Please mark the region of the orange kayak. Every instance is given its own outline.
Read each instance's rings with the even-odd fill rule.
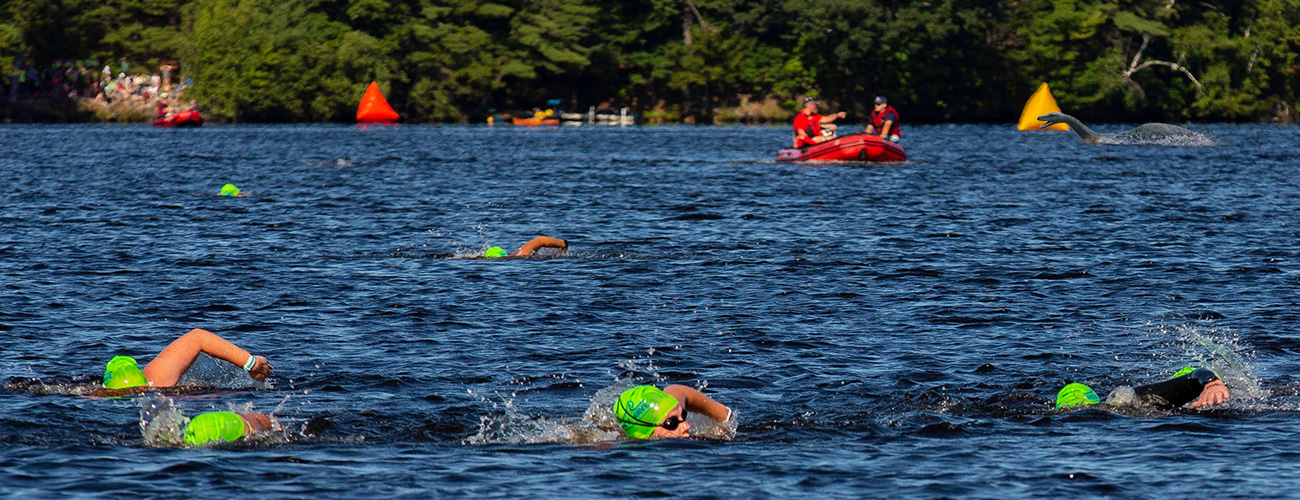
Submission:
[[[542,119],[540,120],[534,117],[530,118],[523,118],[516,117],[512,118],[512,125],[532,126],[545,125],[560,125],[560,119]]]

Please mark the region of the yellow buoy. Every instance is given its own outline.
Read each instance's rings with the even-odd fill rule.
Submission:
[[[1018,126],[1019,130],[1037,130],[1046,122],[1040,121],[1036,118],[1048,113],[1061,111],[1051,93],[1047,83],[1043,83],[1027,102],[1022,112]],[[1057,130],[1068,131],[1070,127],[1062,122],[1042,129],[1044,130]]]

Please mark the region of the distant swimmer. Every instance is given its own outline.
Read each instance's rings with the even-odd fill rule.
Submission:
[[[529,241],[514,252],[507,255],[503,248],[495,246],[487,249],[483,257],[489,259],[507,257],[523,257],[532,255],[535,252],[543,248],[556,248],[567,252],[567,242],[561,239],[543,236],[538,236]]]
[[[134,358],[126,356],[116,356],[108,362],[103,381],[104,387],[115,390],[142,386],[159,387],[173,387],[195,361],[200,352],[243,368],[254,380],[263,381],[272,374],[272,367],[265,357],[255,356],[213,333],[200,329],[194,329],[175,340],[160,352],[157,357],[141,369]]]
[[[1205,407],[1223,403],[1229,399],[1229,393],[1225,384],[1214,371],[1207,368],[1185,367],[1168,380],[1161,382],[1129,388],[1125,387],[1118,388],[1108,395],[1105,404],[1115,406],[1157,407],[1162,408],[1178,408],[1190,403],[1192,407]],[[1058,392],[1056,403],[1056,409],[1102,403],[1095,392],[1089,386],[1079,383],[1072,383],[1067,385]]]
[[[192,418],[184,430],[183,441],[189,446],[200,446],[210,443],[234,442],[246,437],[263,431],[280,429],[280,423],[268,415],[257,413],[247,413],[241,414],[228,411],[220,411],[201,414]]]
[[[690,425],[686,420],[688,411],[699,412],[718,422],[726,422],[732,417],[732,410],[724,405],[715,401],[697,390],[683,385],[671,385],[661,390],[651,385],[642,385],[624,391],[614,404],[613,413],[626,435],[634,439],[689,438]]]

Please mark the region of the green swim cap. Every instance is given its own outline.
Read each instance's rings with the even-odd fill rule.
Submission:
[[[240,415],[227,411],[200,414],[194,417],[185,428],[184,435],[185,443],[194,446],[198,446],[215,441],[233,442],[245,436],[246,432],[246,423]]]
[[[1077,406],[1083,404],[1098,404],[1100,400],[1094,391],[1089,387],[1080,383],[1072,383],[1067,385],[1058,392],[1056,403],[1057,409]]]
[[[493,246],[486,250],[484,257],[489,259],[493,258],[497,258],[506,257],[508,254],[500,247]]]
[[[219,196],[239,196],[240,191],[234,184],[228,183],[222,187]]]
[[[645,439],[651,435],[655,426],[663,421],[671,410],[680,403],[676,398],[655,387],[647,385],[642,385],[624,391],[620,396],[614,406],[614,415],[627,435],[634,439]]]
[[[1174,374],[1171,378],[1176,378],[1184,375],[1190,373],[1196,369],[1196,367],[1190,366],[1185,366]]]
[[[148,382],[138,364],[133,358],[125,356],[116,356],[107,363],[103,381],[105,387],[111,389],[120,389],[147,385]]]

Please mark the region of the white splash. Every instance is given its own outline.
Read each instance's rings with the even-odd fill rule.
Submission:
[[[620,393],[637,385],[648,384],[663,385],[665,379],[658,374],[652,358],[655,352],[651,349],[646,357],[621,360],[617,366],[626,373],[591,396],[586,409],[580,417],[530,416],[521,411],[515,401],[517,393],[505,397],[497,393],[493,399],[470,391],[468,392],[493,407],[494,415],[481,417],[476,433],[464,440],[465,445],[560,443],[567,444],[582,444],[610,442],[626,438],[611,410]],[[689,413],[687,419],[690,424],[692,437],[722,440],[734,440],[739,419],[734,410],[726,422],[717,422],[706,416],[696,413]],[[703,390],[708,384],[702,382],[698,389]]]

